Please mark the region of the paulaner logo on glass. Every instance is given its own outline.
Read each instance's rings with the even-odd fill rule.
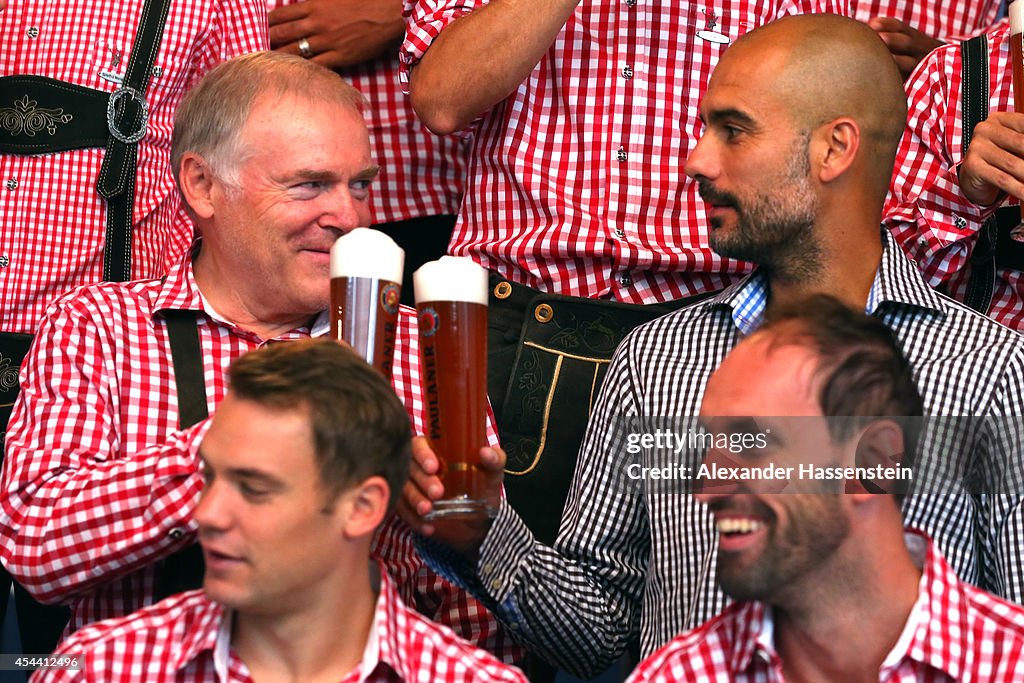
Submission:
[[[715,449],[736,454],[752,449],[763,449],[767,447],[767,439],[770,429],[756,433],[714,433],[689,429],[681,434],[669,429],[657,429],[651,432],[631,433],[627,435],[626,451],[633,455],[638,454],[645,450],[670,450],[675,453],[679,453],[685,449],[704,451]]]

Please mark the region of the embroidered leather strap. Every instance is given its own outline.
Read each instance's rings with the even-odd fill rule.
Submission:
[[[131,231],[138,142],[145,134],[148,112],[144,96],[159,47],[171,0],[147,0],[143,9],[123,83],[109,98],[106,117],[110,134],[107,141],[107,148],[96,189],[107,201],[108,208],[104,260],[104,279],[110,281],[124,281],[130,279]]]
[[[148,107],[144,96],[159,47],[171,0],[146,0],[123,81],[114,92],[110,93],[42,76],[18,75],[0,78],[0,152],[15,154],[40,154],[95,147],[107,147],[96,188],[97,192],[107,201],[107,214],[103,279],[110,281],[126,281],[131,275],[131,226],[136,171],[137,145],[147,130]]]

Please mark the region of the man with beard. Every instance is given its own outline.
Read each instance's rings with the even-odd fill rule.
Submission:
[[[922,402],[892,332],[879,321],[848,308],[829,297],[815,296],[784,312],[734,348],[709,380],[702,403],[701,420],[710,432],[745,433],[753,424],[772,433],[772,447],[725,458],[745,462],[766,458],[778,465],[853,468],[853,476],[845,480],[794,478],[781,494],[765,482],[735,480],[709,488],[697,496],[713,514],[719,532],[718,579],[723,591],[740,601],[698,629],[679,636],[638,667],[630,683],[689,680],[774,681],[964,680],[1019,681],[1024,673],[1024,609],[959,581],[927,536],[903,527],[897,496],[871,494],[878,481],[862,483],[856,470],[912,471],[916,421],[886,416],[921,416]],[[704,462],[722,459],[712,450]]]
[[[713,226],[712,245],[721,254],[759,263],[757,271],[714,297],[639,327],[618,347],[592,415],[554,547],[539,544],[505,504],[492,523],[474,531],[416,522],[444,492],[436,459],[421,442],[414,447],[414,473],[404,493],[407,518],[431,537],[435,559],[485,600],[537,652],[574,672],[596,672],[638,636],[645,657],[680,632],[701,624],[724,609],[725,597],[715,582],[716,533],[707,509],[685,494],[686,468],[700,462],[701,453],[687,437],[676,441],[673,449],[648,447],[669,428],[677,437],[691,434],[708,378],[739,340],[754,333],[776,309],[819,292],[876,317],[892,329],[907,355],[928,414],[999,418],[1021,413],[1024,376],[1024,338],[930,289],[879,223],[906,108],[900,75],[883,42],[864,25],[840,16],[789,17],[751,32],[728,48],[714,73],[702,103],[703,135],[687,162],[687,172],[699,182]],[[1019,497],[963,494],[907,499],[907,521],[932,536],[961,579],[1019,602],[1024,595]],[[959,441],[925,445],[922,464],[974,465],[1005,477],[1004,493],[1022,491],[1021,434],[994,432],[1005,424],[987,418]],[[489,450],[482,453],[497,501],[503,454]],[[682,473],[672,496],[649,473]],[[456,552],[436,552],[441,540]]]

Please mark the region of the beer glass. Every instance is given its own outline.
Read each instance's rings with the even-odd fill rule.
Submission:
[[[330,315],[330,332],[334,337],[347,343],[369,363],[390,380],[398,324],[397,320],[405,252],[386,234],[366,228],[357,228],[336,240],[330,255],[331,292]]]
[[[486,355],[488,274],[486,270],[467,258],[446,256],[425,264],[413,274],[415,299],[417,304],[422,378],[427,419],[427,439],[441,463],[440,475],[445,488],[445,498],[434,502],[427,519],[459,517],[480,518],[494,514],[484,497],[484,478],[479,466],[479,450],[486,445],[487,387]]]
[[[1011,35],[1010,42],[1012,66],[1012,80],[1014,100],[1014,109],[1018,112],[1024,112],[1024,60],[1024,50],[1022,50],[1024,38],[1024,0],[1014,0],[1009,6],[1008,13],[1010,17],[1010,31]]]

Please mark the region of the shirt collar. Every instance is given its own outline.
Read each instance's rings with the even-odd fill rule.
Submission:
[[[214,669],[219,683],[229,683],[230,679],[231,636],[233,617],[233,612],[229,610],[224,610],[217,632],[213,653],[213,659]]]
[[[152,316],[162,315],[165,310],[194,310],[202,312],[208,317],[227,327],[236,327],[236,325],[219,314],[207,300],[199,289],[194,277],[193,261],[201,246],[201,240],[196,240],[185,258],[169,270],[156,294],[151,306]],[[329,332],[329,314],[326,310],[319,313],[310,325],[304,326],[277,338],[286,339],[295,336],[321,336]]]
[[[910,659],[944,672],[953,680],[961,680],[962,662],[959,658],[973,646],[968,640],[970,633],[967,610],[968,602],[961,588],[961,582],[943,558],[932,541],[919,532],[907,532],[907,545],[916,561],[921,561],[922,576],[919,587],[919,595],[903,633],[882,667],[897,665],[903,659]]]
[[[889,231],[883,228],[881,234],[883,245],[883,255],[869,294],[866,309],[867,314],[875,314],[886,306],[909,306],[940,315],[945,315],[946,306],[941,296],[928,286],[913,263],[899,249]],[[768,278],[763,270],[759,269],[705,302],[697,305],[709,309],[727,307],[734,324],[744,336],[749,336],[763,324],[769,296]]]
[[[230,618],[223,606],[207,598],[201,589],[183,595],[193,597],[182,597],[183,601],[196,601],[199,605],[187,615],[187,621],[184,626],[185,632],[177,655],[171,663],[175,671],[182,669],[206,651],[217,652],[220,647],[221,633],[227,627],[227,639],[230,640]],[[216,669],[221,681],[226,683],[227,678],[222,675],[219,664]],[[227,674],[226,664],[222,673]],[[228,652],[225,646],[224,653]]]
[[[402,627],[408,623],[407,615],[403,613],[406,609],[388,575],[379,563],[375,565],[376,572],[375,577],[379,576],[380,589],[373,622],[358,680],[363,683],[381,666],[386,666],[398,674],[400,680],[411,681],[419,680],[420,674],[416,668],[415,663],[408,655],[408,638],[402,631]]]
[[[192,261],[200,246],[200,242],[196,241],[187,256],[178,263],[171,267],[156,293],[150,309],[155,316],[165,310],[190,310],[205,311],[203,298],[195,281],[192,268]]]
[[[401,613],[405,608],[385,570],[374,561],[371,567],[372,578],[379,588],[372,624],[356,678],[346,677],[359,683],[366,683],[381,666],[387,666],[400,675],[401,680],[411,681],[418,680],[418,672],[405,654],[407,650],[400,628],[407,620]],[[205,597],[200,590],[194,592],[201,600],[194,616],[186,625],[186,632],[177,656],[172,663],[175,671],[181,670],[207,650],[211,652],[215,671],[219,682],[228,683],[231,654],[231,635],[233,612]]]
[[[365,683],[381,663],[381,639],[388,633],[387,614],[382,604],[386,601],[385,590],[381,585],[381,575],[386,576],[386,572],[374,565],[371,568],[371,577],[379,591],[371,627],[361,662],[357,670],[359,676],[354,680],[358,683]],[[351,679],[350,675],[346,680]]]
[[[749,670],[756,652],[760,653],[760,657],[772,663],[778,656],[774,647],[774,624],[770,609],[764,602],[746,602],[736,604],[735,632],[732,642],[732,652],[728,653],[730,671],[737,673]]]

